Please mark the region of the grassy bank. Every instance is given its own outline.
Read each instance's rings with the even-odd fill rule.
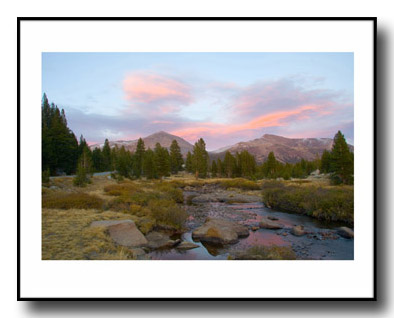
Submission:
[[[312,182],[302,183],[298,184],[294,182],[290,183],[275,181],[263,182],[263,202],[268,206],[277,210],[308,215],[326,221],[338,221],[345,222],[351,226],[354,224],[354,191],[353,186],[327,186],[317,185]]]
[[[138,180],[134,181],[126,180],[120,182],[101,176],[92,178],[92,183],[83,188],[73,187],[71,178],[57,178],[42,188],[42,259],[74,259],[78,260],[89,259],[134,259],[133,255],[129,249],[117,246],[107,234],[103,228],[91,228],[90,224],[94,221],[105,220],[130,219],[134,221],[141,232],[146,234],[158,225],[170,227],[180,231],[187,217],[186,213],[180,204],[183,203],[183,193],[176,183],[167,182]]]

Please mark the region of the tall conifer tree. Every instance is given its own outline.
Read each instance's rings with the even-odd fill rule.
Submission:
[[[195,144],[193,148],[193,154],[192,158],[193,166],[193,170],[197,179],[198,178],[200,177],[204,178],[207,176],[208,168],[208,153],[206,150],[206,146],[205,142],[201,137]]]
[[[331,153],[331,168],[333,172],[333,182],[338,183],[353,184],[353,162],[351,153],[345,139],[344,135],[339,130],[334,138],[334,142]]]
[[[143,140],[141,139],[143,138],[139,138],[134,156],[134,173],[138,179],[143,173],[143,162],[145,151],[145,145]]]
[[[183,159],[180,148],[176,140],[173,140],[170,147],[170,159],[171,171],[173,174],[177,174],[179,172],[178,171],[182,170],[182,166],[184,162]]]

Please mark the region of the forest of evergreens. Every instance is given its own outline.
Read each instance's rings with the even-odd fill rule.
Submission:
[[[233,154],[227,151],[223,159],[210,160],[204,140],[200,138],[194,145],[192,152],[188,152],[185,160],[183,159],[180,148],[176,140],[173,140],[169,150],[157,143],[154,149],[146,148],[142,139],[138,140],[136,150],[132,153],[123,147],[110,147],[108,139],[106,139],[103,148],[95,148],[92,152],[82,134],[78,142],[73,132],[68,128],[65,112],[61,110],[54,104],[50,104],[45,93],[42,99],[42,160],[43,182],[47,181],[50,175],[75,174],[74,184],[81,187],[90,180],[90,175],[94,172],[112,171],[115,178],[137,178],[160,179],[183,170],[193,174],[198,178],[216,177],[227,178],[233,178],[242,177],[250,179],[273,179],[282,178],[286,180],[293,178],[304,178],[319,168],[321,172],[330,174],[332,182],[336,184],[353,184],[353,175],[354,157],[347,144],[344,136],[339,130],[334,139],[334,144],[331,151],[326,151],[319,157],[312,161],[302,160],[294,164],[288,163],[282,163],[277,160],[274,153],[270,152],[266,161],[261,164],[257,164],[254,156],[247,151]]]

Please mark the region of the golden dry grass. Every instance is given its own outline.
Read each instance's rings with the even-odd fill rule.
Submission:
[[[130,219],[130,216],[119,212],[105,211],[104,212],[92,209],[88,210],[74,209],[65,210],[57,209],[42,209],[42,260],[77,260],[100,259],[132,259],[132,253],[126,248],[116,246],[103,227],[90,227],[91,222],[99,220],[115,220]]]

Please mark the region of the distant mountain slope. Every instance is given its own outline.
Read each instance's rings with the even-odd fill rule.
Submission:
[[[188,151],[192,152],[193,145],[178,136],[172,135],[163,131],[158,132],[146,137],[142,138],[144,142],[146,149],[150,148],[154,150],[156,143],[160,143],[164,147],[169,148],[173,140],[177,141],[183,155],[186,156]],[[110,141],[109,143],[111,148],[116,145],[120,147],[124,146],[128,151],[134,152],[136,148],[138,140],[134,140],[126,141],[121,140],[119,141]],[[104,144],[95,144],[90,146],[92,150],[98,147],[102,148]]]
[[[333,142],[333,139],[327,138],[287,138],[270,134],[266,134],[261,137],[247,142],[241,142],[232,146],[224,147],[216,151],[211,152],[212,159],[223,158],[226,151],[230,151],[232,154],[246,150],[255,156],[257,162],[262,163],[268,156],[269,152],[273,151],[277,160],[284,162],[294,163],[299,161],[303,158],[307,160],[312,160],[316,158],[316,155],[321,155],[325,149],[331,150]],[[353,151],[353,146],[349,145],[351,151]]]

